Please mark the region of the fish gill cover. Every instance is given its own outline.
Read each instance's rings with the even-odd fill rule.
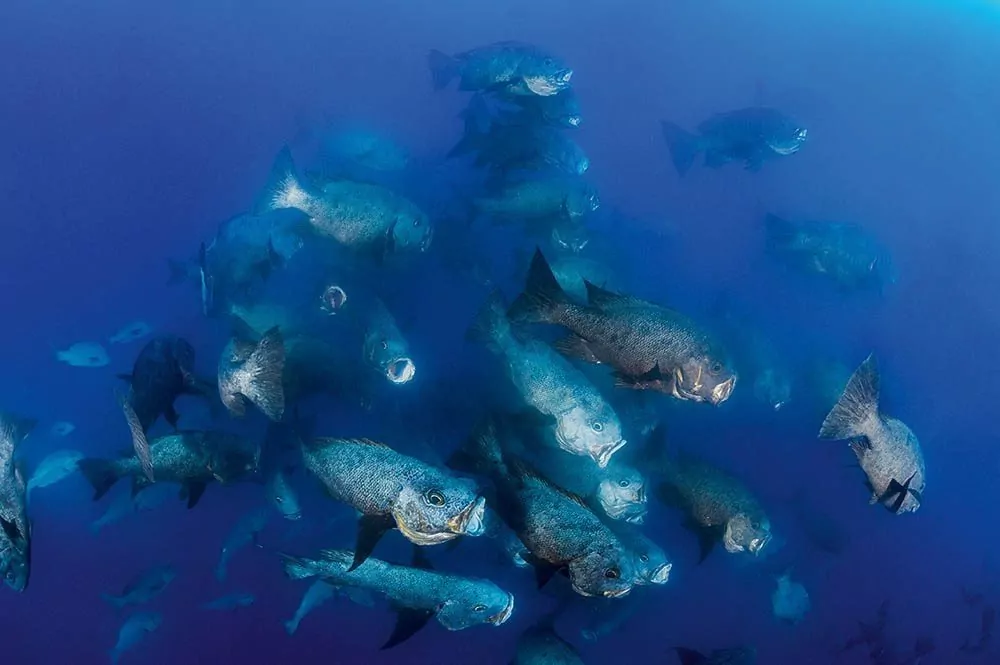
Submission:
[[[856,7],[840,2],[471,2],[89,3],[56,0],[5,5],[0,26],[3,213],[0,276],[5,308],[0,399],[0,595],[4,663],[294,663],[458,665],[468,663],[823,663],[900,665],[997,662],[1000,648],[992,639],[1000,588],[995,521],[998,229],[1000,8],[990,2],[925,0]]]

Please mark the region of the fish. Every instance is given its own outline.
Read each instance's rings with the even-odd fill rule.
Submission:
[[[595,189],[587,183],[577,177],[561,176],[548,176],[543,178],[523,180],[503,184],[487,196],[475,199],[473,203],[477,211],[500,221],[510,220],[533,221],[563,218],[578,219],[600,208],[600,199]]]
[[[302,620],[315,609],[338,594],[342,594],[353,602],[366,607],[374,607],[374,601],[369,592],[363,589],[351,587],[338,587],[321,578],[312,583],[305,593],[294,616],[284,624],[287,633],[292,636],[297,630]]]
[[[205,603],[202,608],[206,610],[219,611],[232,611],[252,606],[255,601],[255,595],[244,592],[238,592],[226,595]]]
[[[536,250],[530,267],[525,290],[512,305],[507,315],[516,323],[540,322],[561,325],[571,333],[556,343],[555,348],[569,357],[591,363],[608,365],[615,371],[617,386],[641,390],[646,389],[667,393],[680,400],[720,404],[730,397],[738,378],[725,349],[711,334],[680,313],[631,296],[616,294],[586,282],[588,305],[574,304],[559,284],[540,250]]]
[[[756,648],[744,647],[721,649],[716,649],[707,654],[707,655],[689,648],[676,647],[675,650],[682,665],[756,665],[757,661]]]
[[[245,515],[236,523],[222,546],[220,557],[215,570],[216,579],[220,582],[225,582],[228,574],[228,565],[234,555],[248,545],[257,543],[259,535],[267,525],[269,516],[268,512],[262,509],[256,509]]]
[[[523,633],[518,640],[516,654],[510,665],[583,665],[584,661],[575,647],[559,636],[554,627],[554,615],[547,615]]]
[[[27,479],[23,465],[18,459],[18,450],[37,424],[34,420],[22,418],[9,413],[0,413],[0,573],[6,586],[18,592],[25,591],[30,581],[33,527],[28,512]]]
[[[379,299],[375,297],[367,314],[364,335],[362,356],[368,365],[394,385],[402,385],[410,382],[415,377],[416,365],[410,355],[408,342],[399,329],[393,316]]]
[[[75,431],[76,427],[73,423],[66,421],[60,421],[53,424],[50,429],[50,434],[55,437],[65,437]]]
[[[529,562],[534,567],[539,588],[544,587],[556,572],[565,571],[573,588],[579,595],[621,598],[630,592],[636,580],[632,557],[618,538],[591,510],[582,499],[548,481],[522,461],[504,452],[495,419],[489,418],[480,424],[467,443],[448,460],[450,466],[488,476],[496,487],[497,499],[494,505],[497,513],[525,546],[529,554]]]
[[[28,481],[26,491],[29,498],[33,488],[50,486],[63,480],[77,471],[77,462],[84,457],[81,452],[74,450],[58,450],[49,454],[37,465]]]
[[[503,41],[451,55],[435,50],[429,51],[428,60],[435,90],[445,89],[453,79],[459,78],[459,90],[468,91],[501,90],[507,94],[516,96],[531,95],[544,97],[558,94],[568,88],[574,71],[556,57],[528,44],[512,41]]]
[[[469,340],[483,342],[503,358],[507,375],[527,405],[552,422],[551,430],[560,449],[575,455],[590,457],[600,469],[606,468],[613,455],[626,444],[617,414],[600,393],[578,369],[544,342],[519,339],[506,315],[506,306],[500,293],[495,290],[482,308],[466,336]]]
[[[639,528],[618,522],[609,524],[610,528],[633,556],[636,573],[635,584],[640,585],[660,585],[668,583],[673,563],[661,547],[644,534]]]
[[[322,156],[327,160],[347,161],[365,168],[381,172],[401,171],[410,164],[411,159],[408,149],[381,133],[356,127],[345,127],[335,131],[327,132],[321,141],[320,148]]]
[[[590,162],[585,152],[575,141],[556,129],[543,126],[508,124],[492,122],[483,130],[468,126],[462,138],[446,155],[450,158],[475,155],[474,166],[490,168],[494,175],[501,176],[513,171],[522,171],[560,173],[571,175],[583,175],[589,168]]]
[[[880,392],[880,375],[874,355],[869,355],[852,375],[838,402],[833,407],[822,424],[818,438],[837,440],[850,439],[849,444],[867,478],[867,485],[871,493],[870,503],[882,505],[895,514],[915,512],[921,506],[925,487],[925,464],[919,440],[910,428],[900,420],[881,413],[879,406]]]
[[[134,496],[127,493],[119,494],[102,515],[91,523],[90,530],[96,534],[106,527],[119,521],[127,515],[141,513],[151,510],[161,504],[173,490],[167,484],[156,484]]]
[[[790,574],[787,572],[776,579],[776,587],[772,595],[772,610],[775,617],[782,621],[793,625],[799,623],[811,607],[811,603],[808,592],[801,584],[792,580]]]
[[[556,94],[548,96],[520,96],[509,98],[520,107],[520,111],[514,122],[531,123],[543,123],[551,126],[565,128],[574,128],[579,127],[583,120],[578,98],[571,88],[567,88]]]
[[[896,282],[898,278],[888,249],[869,232],[858,224],[820,220],[790,221],[769,213],[765,219],[766,248],[768,255],[795,271],[824,279],[846,293],[867,290],[883,292],[887,286]]]
[[[431,245],[434,229],[427,216],[417,205],[404,197],[382,186],[345,180],[335,180],[321,184],[317,187],[303,183],[297,174],[290,150],[286,147],[277,156],[262,204],[265,210],[294,209],[306,214],[309,228],[315,234],[333,239],[344,246],[371,253],[378,259],[399,252],[426,252]]]
[[[140,613],[128,617],[120,628],[118,637],[115,647],[110,651],[111,665],[117,665],[124,653],[135,646],[147,635],[157,630],[162,623],[162,614],[156,613]]]
[[[606,599],[600,599],[587,604],[592,613],[580,631],[580,636],[589,642],[595,642],[610,635],[614,634],[633,617],[642,606],[641,599],[636,593],[623,600],[618,601]]]
[[[152,330],[149,324],[143,321],[136,321],[126,325],[110,337],[108,341],[112,344],[127,344],[138,340],[150,334]]]
[[[296,411],[295,422],[291,424],[284,422],[269,422],[261,454],[260,470],[265,482],[265,493],[268,500],[284,519],[295,521],[301,519],[302,511],[297,492],[290,482],[289,476],[298,460],[302,438],[299,432],[301,425]]]
[[[289,482],[285,472],[279,469],[269,475],[265,484],[265,490],[269,500],[285,519],[293,521],[300,520],[302,516],[301,506],[296,492]]]
[[[71,366],[78,367],[97,368],[107,366],[110,361],[109,356],[103,346],[98,343],[92,342],[78,342],[66,349],[57,352],[56,356],[58,360]]]
[[[275,327],[267,331],[256,344],[232,337],[220,356],[218,372],[218,385],[220,397],[231,414],[238,417],[245,415],[247,401],[252,404],[273,421],[281,420],[284,413],[285,403],[282,379],[285,361],[285,350],[282,335],[279,328]]]
[[[367,558],[355,568],[356,553],[345,550],[322,550],[317,558],[304,558],[281,554],[285,572],[290,579],[304,579],[318,576],[332,584],[345,587],[352,587],[384,595],[396,609],[398,616],[394,631],[382,649],[391,648],[406,641],[427,624],[432,617],[448,630],[457,631],[485,624],[500,626],[509,619],[514,609],[514,596],[488,580],[464,577],[432,570],[428,561],[415,551],[414,566],[399,566],[374,558]]]
[[[153,567],[140,573],[127,582],[119,594],[102,594],[102,598],[114,607],[120,610],[128,606],[145,604],[157,597],[166,589],[177,576],[177,569],[172,565],[166,564]]]
[[[657,483],[656,491],[661,500],[666,504],[680,509],[686,516],[685,527],[697,535],[700,547],[699,563],[705,560],[716,544],[721,541],[727,552],[733,554],[746,552],[759,557],[772,539],[770,520],[757,498],[739,479],[723,469],[688,454],[671,455],[666,451],[665,430],[661,424],[650,436],[641,466]]]
[[[800,150],[808,138],[808,130],[791,117],[775,109],[766,107],[751,107],[713,115],[698,126],[695,134],[690,133],[670,121],[662,121],[661,127],[670,151],[673,163],[679,176],[683,176],[690,170],[699,154],[704,153],[704,163],[706,167],[716,169],[730,162],[740,162],[748,171],[758,171],[765,162],[794,154]]]
[[[208,484],[213,481],[228,483],[245,479],[257,473],[259,461],[259,452],[256,446],[249,445],[242,437],[224,432],[210,430],[206,431],[182,431],[156,438],[148,442],[156,483],[168,482],[182,485],[181,497],[186,499],[189,509],[197,505]],[[131,452],[113,459],[85,458],[77,462],[81,472],[94,489],[94,501],[99,500],[123,477],[131,477],[133,496],[152,484],[143,471],[140,460]]]
[[[973,642],[967,639],[965,640],[959,650],[965,653],[980,653],[987,649],[990,645],[992,640],[992,633],[995,627],[996,621],[996,609],[991,605],[987,605],[982,609],[980,624],[980,632],[977,640]]]
[[[458,477],[414,458],[397,452],[385,444],[366,439],[318,438],[303,444],[304,466],[320,480],[331,498],[349,504],[361,513],[352,570],[360,566],[371,553],[384,533],[396,527],[411,543],[427,546],[446,542],[461,535],[480,536],[484,530],[485,499],[471,480]]]
[[[211,400],[214,389],[210,382],[197,377],[194,372],[195,350],[187,340],[173,335],[163,335],[150,340],[139,353],[129,374],[120,374],[119,378],[126,382],[130,389],[129,404],[138,420],[142,432],[147,432],[161,415],[175,430],[178,426],[179,416],[174,407],[175,400],[182,395],[192,395]]]

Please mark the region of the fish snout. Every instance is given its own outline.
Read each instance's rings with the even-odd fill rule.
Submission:
[[[498,613],[488,618],[488,622],[496,626],[499,626],[505,623],[510,617],[514,609],[514,595],[507,593],[507,602],[502,610]]]
[[[710,399],[711,403],[716,406],[727,400],[731,395],[735,385],[737,377],[734,375],[728,379],[720,383],[713,388]]]
[[[612,456],[626,444],[627,440],[623,438],[615,442],[598,450],[594,456],[594,459],[600,469],[606,468]]]
[[[415,363],[409,357],[403,357],[391,361],[386,365],[385,375],[390,382],[396,385],[401,385],[409,382],[415,374]]]
[[[665,584],[669,579],[670,573],[672,569],[672,563],[665,563],[656,568],[656,569],[650,578],[650,582],[654,584]]]
[[[344,289],[337,285],[331,285],[326,290],[323,295],[322,301],[325,309],[328,313],[333,314],[337,313],[346,303],[348,299],[348,295]]]
[[[460,513],[448,521],[447,526],[450,531],[457,534],[461,534],[474,537],[482,535],[485,530],[485,498],[480,496],[475,499],[470,505]]]

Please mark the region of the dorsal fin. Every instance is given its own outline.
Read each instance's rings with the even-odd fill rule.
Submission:
[[[620,305],[625,304],[646,304],[642,300],[633,296],[619,294],[596,285],[585,279],[583,281],[585,286],[589,305],[599,308],[616,304]]]
[[[509,462],[509,466],[517,476],[531,478],[543,484],[584,508],[590,511],[590,508],[580,496],[564,488],[547,478],[539,471],[521,459],[513,458]]]
[[[392,448],[387,444],[366,438],[355,438],[353,439],[347,439],[341,440],[343,443],[347,443],[370,446],[379,448],[390,449]]]

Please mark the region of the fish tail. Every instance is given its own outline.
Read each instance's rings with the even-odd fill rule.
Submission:
[[[299,620],[295,619],[291,619],[284,622],[284,626],[287,634],[292,635],[296,632],[299,624]]]
[[[506,304],[502,295],[498,290],[494,290],[477,314],[475,320],[466,332],[466,340],[486,344],[490,346],[503,346],[503,341],[511,335],[511,328],[506,311]]]
[[[869,355],[851,377],[841,396],[824,420],[819,435],[823,439],[844,439],[867,434],[873,421],[879,417],[879,374],[874,355]]]
[[[266,332],[259,342],[256,349],[247,361],[247,365],[251,378],[249,385],[244,392],[245,396],[269,418],[273,421],[280,421],[284,413],[285,403],[283,384],[282,380],[285,361],[285,350],[280,329],[276,326]]]
[[[274,162],[266,185],[257,206],[260,212],[288,208],[304,210],[311,197],[302,184],[296,172],[296,168],[289,147],[285,146],[277,155]]]
[[[431,50],[428,55],[428,64],[431,71],[434,90],[441,90],[448,86],[451,81],[458,75],[460,69],[458,60],[438,50]]]
[[[569,302],[569,298],[558,282],[540,249],[537,248],[531,262],[524,292],[514,301],[507,313],[510,320],[519,323],[543,322],[548,323],[556,322],[560,309]]]
[[[768,214],[764,219],[767,248],[772,251],[780,251],[788,248],[794,243],[797,233],[797,229],[796,225],[789,221],[772,214]]]
[[[283,563],[285,573],[288,578],[294,580],[311,578],[316,576],[317,574],[308,560],[283,553],[279,553]]]
[[[99,500],[109,491],[120,478],[116,465],[111,461],[94,458],[84,458],[77,462],[78,468],[94,489],[94,495],[93,500]]]
[[[664,137],[668,145],[675,168],[679,176],[683,176],[690,170],[701,148],[699,138],[674,123],[667,121],[662,121],[661,126]]]

